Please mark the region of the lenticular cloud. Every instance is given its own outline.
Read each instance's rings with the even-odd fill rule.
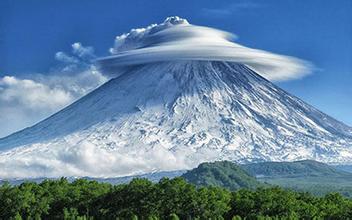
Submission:
[[[299,78],[311,72],[312,66],[309,62],[293,57],[276,54],[261,50],[249,48],[233,42],[235,35],[217,29],[193,25],[189,24],[187,20],[175,16],[167,18],[163,23],[151,25],[145,28],[133,29],[128,33],[116,37],[114,47],[110,49],[112,55],[104,58],[98,59],[98,63],[105,72],[112,72],[116,73],[116,69],[127,66],[164,61],[191,60],[224,61],[241,63],[245,64],[269,80],[279,81]]]

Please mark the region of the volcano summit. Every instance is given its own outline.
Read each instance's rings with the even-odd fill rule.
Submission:
[[[352,164],[352,128],[332,118],[279,88],[270,81],[295,78],[309,73],[311,66],[308,62],[295,58],[274,54],[264,51],[248,48],[232,42],[228,33],[209,28],[191,25],[184,19],[172,17],[159,24],[140,29],[134,29],[129,33],[117,37],[110,56],[97,61],[103,71],[113,78],[100,87],[59,112],[31,127],[0,139],[0,178],[27,177],[85,176],[100,177],[111,177],[136,174],[164,170],[174,170],[192,168],[205,161],[228,160],[239,162],[264,161],[286,161],[310,159],[331,163]]]

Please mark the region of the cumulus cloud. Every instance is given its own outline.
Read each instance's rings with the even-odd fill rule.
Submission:
[[[81,176],[100,177],[111,177],[124,176],[134,174],[140,174],[162,170],[173,170],[186,169],[191,168],[185,162],[185,155],[176,154],[160,146],[149,149],[142,148],[137,152],[122,151],[103,148],[86,141],[82,141],[77,143],[74,147],[68,147],[63,144],[51,144],[47,146],[40,145],[40,147],[34,146],[11,150],[0,155],[0,176],[3,178],[24,178],[70,176],[83,177]]]
[[[79,42],[75,42],[77,43],[72,44],[72,53],[80,57],[81,58],[87,59],[91,59],[97,57],[94,54],[94,48],[89,46],[84,46]]]
[[[79,62],[79,61],[76,57],[70,56],[63,52],[60,51],[55,54],[55,59],[64,63],[71,63],[78,64]]]
[[[60,71],[63,72],[75,72],[83,70],[81,69],[86,69],[91,67],[94,59],[97,57],[94,53],[94,48],[90,46],[83,46],[80,42],[76,42],[71,45],[72,48],[71,55],[68,54],[64,52],[60,51],[55,54],[55,59],[61,63],[60,67],[61,67]]]
[[[29,125],[45,116],[46,116],[63,107],[67,104],[73,101],[74,97],[68,92],[62,89],[53,87],[28,79],[21,79],[11,76],[6,76],[0,79],[0,122],[1,126],[0,133],[0,137],[8,134]]]
[[[81,54],[89,53],[87,52],[77,52],[84,48],[79,42],[72,45],[73,51],[73,55],[69,55],[63,52],[59,52],[55,54],[55,58],[63,63],[59,67],[49,73],[43,74],[33,74],[19,77],[8,75],[0,78],[0,137],[2,137],[31,125],[47,117],[71,103],[94,89],[108,80],[108,78],[100,73],[86,58],[82,59],[78,56],[87,57]],[[93,51],[89,49],[90,53]]]
[[[57,106],[61,106],[71,100],[72,98],[69,93],[59,88],[51,88],[47,85],[27,79],[19,79],[15,77],[11,76],[6,76],[0,79],[0,84],[1,92],[0,101],[4,103],[5,102],[8,106],[13,104],[17,105],[18,104],[22,105],[28,108],[56,108]],[[54,97],[54,99],[51,98]]]
[[[309,62],[296,58],[288,56],[276,54],[261,50],[249,48],[231,41],[236,37],[232,34],[219,30],[211,28],[192,25],[185,20],[176,16],[168,18],[162,23],[158,25],[154,24],[144,28],[132,29],[129,33],[116,37],[114,47],[110,50],[112,56],[101,58],[97,60],[102,70],[106,72],[113,72],[118,68],[124,66],[162,61],[193,60],[207,60],[236,62],[245,64],[267,79],[275,81],[281,81],[299,78],[307,74],[311,73],[312,66]]]

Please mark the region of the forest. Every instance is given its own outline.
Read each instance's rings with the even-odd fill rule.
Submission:
[[[25,182],[19,185],[1,184],[0,189],[0,219],[99,219],[144,219],[148,220],[167,219],[250,219],[348,219],[352,219],[352,201],[338,193],[331,193],[321,197],[314,196],[308,193],[289,190],[278,187],[261,187],[254,189],[242,189],[231,191],[220,187],[208,186],[199,187],[187,182],[181,176],[173,179],[163,178],[156,184],[146,179],[134,179],[127,184],[114,185],[81,179],[71,182],[64,178],[56,180],[45,180],[41,183]]]

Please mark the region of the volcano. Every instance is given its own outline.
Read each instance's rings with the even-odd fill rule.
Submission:
[[[111,177],[131,175],[157,171],[176,170],[192,168],[205,161],[229,160],[242,163],[260,161],[289,161],[309,159],[330,163],[348,164],[352,163],[352,128],[332,118],[278,87],[248,63],[225,59],[195,59],[152,60],[142,63],[132,63],[120,73],[113,75],[112,79],[95,90],[57,113],[33,126],[0,139],[0,178],[25,177],[89,176],[96,177]],[[107,69],[114,72],[116,66],[111,65],[111,59],[121,59],[114,57],[108,59],[109,65]]]

